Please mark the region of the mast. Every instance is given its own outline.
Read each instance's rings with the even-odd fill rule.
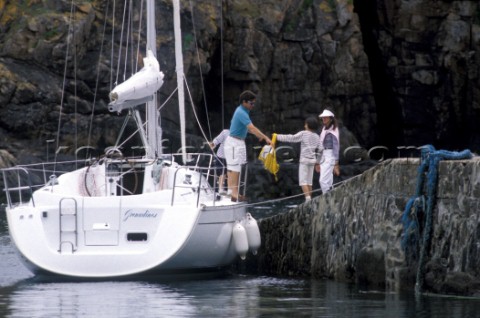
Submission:
[[[162,147],[161,143],[162,137],[161,120],[160,113],[157,109],[157,94],[155,93],[152,100],[151,100],[146,103],[147,141],[146,158],[153,159],[158,155],[162,154]],[[151,51],[156,59],[157,55],[156,44],[155,12],[155,0],[146,0],[147,8],[146,10],[147,14],[147,40],[146,51]]]
[[[181,32],[180,13],[180,9],[179,0],[173,0],[174,14],[174,25],[175,47],[176,68],[178,93],[179,111],[180,120],[181,140],[182,157],[184,164],[186,161],[186,157],[185,116],[185,109],[184,86],[184,72],[183,63],[182,40]]]
[[[143,68],[134,74],[128,79],[114,88],[109,94],[110,100],[108,107],[109,111],[119,113],[123,110],[127,109],[133,113],[145,151],[146,158],[153,159],[162,154],[162,144],[161,146],[162,135],[160,113],[157,109],[157,92],[163,84],[164,74],[160,71],[160,67],[156,54],[155,4],[155,0],[147,0],[147,36],[146,55],[143,59]],[[140,113],[138,109],[137,105],[146,105],[146,129],[144,127]]]

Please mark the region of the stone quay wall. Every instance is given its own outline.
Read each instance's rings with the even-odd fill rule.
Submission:
[[[425,214],[418,215],[420,227],[411,234],[418,238],[417,245],[409,246],[413,252],[406,253],[402,245],[404,234],[402,219],[408,200],[415,196],[420,162],[418,158],[393,159],[385,161],[357,176],[346,181],[327,194],[316,197],[310,202],[302,204],[286,213],[258,220],[262,238],[262,246],[256,257],[248,257],[242,268],[250,273],[284,276],[327,278],[339,281],[353,282],[377,289],[382,288],[389,290],[412,289],[421,281],[422,291],[447,294],[480,295],[480,156],[469,160],[446,160],[439,163],[437,185],[430,242],[426,248],[425,262],[418,262]],[[419,269],[421,263],[425,265]]]

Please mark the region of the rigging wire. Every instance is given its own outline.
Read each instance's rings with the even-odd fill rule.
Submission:
[[[130,40],[132,27],[131,23],[132,9],[132,0],[129,0],[129,6],[126,25],[127,25],[126,45],[125,48],[125,57],[124,74],[124,78],[126,73],[127,75],[127,66],[130,65],[133,69],[134,62],[133,64],[133,48],[130,44]],[[130,56],[131,60],[130,64],[128,62],[128,57],[129,47],[131,51],[131,52]],[[131,71],[132,75],[133,74],[133,70],[132,68]]]
[[[71,1],[70,15],[69,22],[70,20],[68,31],[65,59],[64,73],[63,80],[61,98],[59,116],[57,129],[56,148],[54,159],[54,174],[56,170],[56,165],[59,146],[59,139],[61,127],[61,122],[63,110],[65,94],[66,81],[66,77],[68,66],[68,58],[70,51],[70,33],[73,32],[73,28],[72,24],[76,23],[75,22],[74,17],[74,0]]]
[[[125,0],[124,4],[124,8],[122,22],[120,41],[118,52],[118,61],[116,73],[116,77],[115,84],[118,84],[118,79],[120,70],[120,66],[122,53],[122,47],[124,32],[125,21],[126,9],[127,6],[126,3],[127,0]],[[125,79],[126,74],[124,72],[123,77],[123,81],[125,81],[126,77]]]
[[[139,66],[139,61],[141,41],[141,32],[143,17],[140,13],[140,17],[138,29],[138,38],[136,42],[136,47],[134,50],[135,45],[129,45],[129,42],[135,42],[133,35],[134,33],[132,14],[133,10],[133,1],[129,0],[129,9],[127,13],[125,10],[128,1],[125,0],[124,5],[125,5],[122,23],[122,29],[121,42],[119,48],[119,55],[121,55],[122,50],[123,36],[125,32],[128,34],[124,37],[127,39],[127,42],[125,50],[126,53],[125,60],[124,72],[123,77],[127,72],[127,61],[129,60],[128,55],[129,49],[131,52],[131,58],[132,72],[135,73]],[[118,135],[118,139],[115,143],[116,147],[120,147],[124,145],[127,141],[133,138],[135,134],[139,133],[140,128],[138,128],[120,144],[119,144],[121,136],[122,136],[125,130],[126,124],[129,120],[129,118],[136,118],[130,114],[125,120],[122,129]],[[120,63],[121,58],[119,57],[117,67],[117,78],[115,84],[118,84],[118,80]],[[143,12],[144,0],[142,0],[140,4],[140,12]],[[149,120],[145,120],[143,127],[145,128]],[[165,104],[158,108],[156,109],[162,109]],[[125,25],[127,30],[125,31]],[[112,29],[115,27],[113,25]],[[134,53],[136,50],[136,55]],[[135,60],[135,55],[137,58]],[[135,69],[135,72],[132,70]]]
[[[157,111],[160,111],[165,105],[166,107],[167,102],[171,99],[172,99],[175,93],[177,92],[178,88],[179,87],[176,87],[167,98],[161,105],[157,107]]]
[[[138,37],[136,50],[133,45],[128,45],[134,42],[133,35],[133,22],[132,18],[133,6],[133,1],[129,0],[128,5],[128,13],[126,10],[127,4],[127,0],[124,1],[124,11],[121,32],[121,38],[119,48],[119,57],[117,67],[117,71],[115,84],[118,84],[118,80],[123,39],[123,35],[125,32],[125,24],[127,29],[126,31],[127,35],[125,37],[127,40],[125,51],[124,80],[127,73],[128,50],[131,50],[131,57],[132,73],[135,73],[138,68],[138,57],[140,54],[141,30],[143,14],[140,14],[140,18],[138,30]],[[139,132],[139,128],[132,133],[129,137],[120,144],[119,145],[120,139],[124,132],[129,119],[134,117],[130,114],[125,119],[115,144],[115,147],[119,148],[125,144],[129,140],[133,138],[135,134]],[[143,12],[143,8],[144,0],[142,0],[140,6],[140,12]],[[113,21],[115,21],[115,16],[114,12],[115,8],[115,2],[114,0],[113,9]],[[113,37],[115,26],[113,22],[112,29],[112,42],[113,44]],[[107,14],[106,13],[105,18],[104,35],[106,28]],[[112,44],[112,60],[113,60],[113,46]],[[97,85],[96,90],[98,87],[98,73],[97,76]],[[102,39],[102,49],[104,42]],[[92,122],[93,120],[93,110],[92,112]],[[136,55],[132,52],[136,51]],[[89,139],[90,141],[90,134]]]
[[[208,139],[211,140],[212,136],[209,117],[208,112],[208,107],[206,99],[206,93],[203,76],[200,58],[199,52],[198,41],[196,31],[194,15],[194,14],[192,2],[191,0],[189,1],[190,7],[192,23],[192,27],[195,41],[195,46],[197,59],[199,70],[200,81],[202,89],[203,95],[203,99],[204,103],[207,122],[208,129],[210,138]],[[199,127],[203,134],[203,131],[199,122]]]
[[[92,108],[89,125],[89,129],[87,139],[87,145],[90,146],[92,133],[94,116],[97,96],[99,84],[100,72],[101,61],[103,53],[103,49],[105,41],[106,29],[108,13],[108,9],[110,4],[110,1],[108,0],[106,7],[106,11],[105,16],[103,29],[101,42],[98,62],[97,63],[97,73],[94,92],[93,97]],[[87,150],[85,159],[87,159],[89,154]]]
[[[76,149],[78,149],[78,116],[77,89],[77,49],[76,36],[76,32],[74,31],[72,36],[73,38],[73,52],[74,62],[73,60],[74,66],[73,64],[74,70],[74,97],[75,95],[74,104],[74,118],[75,122],[74,129],[74,134],[75,138],[74,139],[75,159],[77,159],[77,154]],[[75,8],[73,13],[75,17],[76,10]]]
[[[120,149],[122,145],[126,143],[126,141],[124,141],[120,146],[119,144],[121,137],[126,129],[127,127],[128,122],[130,117],[132,117],[131,111],[129,111],[128,114],[125,119],[119,133],[117,137],[117,139],[115,143],[115,148]]]
[[[193,27],[193,31],[195,39],[196,52],[197,60],[199,66],[200,80],[201,83],[204,101],[207,119],[208,130],[209,132],[210,138],[207,138],[206,134],[201,125],[198,116],[196,112],[195,107],[192,96],[187,83],[186,78],[184,78],[184,82],[186,83],[193,112],[202,135],[206,142],[212,138],[209,116],[208,115],[208,109],[206,99],[205,89],[200,60],[200,57],[194,18],[192,1],[190,1],[191,14]],[[126,0],[125,0],[125,4],[123,17],[123,21],[121,31],[121,37],[120,43],[124,42],[123,41],[123,35],[125,32],[124,26],[127,12],[125,12],[126,6]],[[224,126],[223,119],[223,60],[223,46],[222,49],[222,84],[222,127]],[[166,104],[169,99],[170,99],[177,89],[170,95],[170,97],[160,106],[156,108],[159,112]],[[140,30],[138,34],[139,34],[137,42],[137,52],[139,52],[140,43]],[[118,83],[118,79],[119,73],[120,61],[117,67],[117,77],[115,83]],[[130,25],[127,31],[127,38],[129,37],[130,31]],[[139,31],[141,28],[142,20],[140,20],[139,25]],[[223,42],[223,26],[221,26],[222,31],[222,44]],[[135,68],[138,69],[138,58],[137,60]],[[141,8],[143,8],[143,0],[141,2]],[[121,45],[119,51],[119,55],[121,55]],[[220,15],[223,23],[222,13]],[[221,4],[221,6],[223,12],[223,7]],[[130,15],[128,18],[130,22]],[[124,75],[124,77],[126,73],[126,69]]]
[[[209,140],[206,135],[200,123],[197,113],[195,109],[195,104],[194,106],[193,100],[190,89],[186,80],[184,76],[184,78],[185,86],[187,90],[187,92],[189,96],[190,105],[192,106],[192,110],[195,118],[199,127],[201,133],[205,141],[208,142]]]
[[[119,144],[119,138],[117,141],[115,145],[115,147],[120,148],[136,135],[140,130],[140,126],[144,129],[146,129],[148,121],[147,119],[144,123],[140,124],[136,121],[136,118],[129,113],[129,116],[126,117],[124,125],[126,125],[126,122],[129,121],[129,118],[134,118],[134,119],[137,123],[137,129],[132,132],[129,136],[125,137],[125,138],[121,144]],[[157,111],[160,111],[173,97],[176,92],[177,92],[178,88],[175,88],[172,92],[167,98],[164,102],[163,104],[158,107],[157,106]],[[121,132],[119,135],[120,137],[123,133],[123,128]]]
[[[195,118],[197,122],[198,126],[203,137],[206,144],[207,143],[208,144],[211,139],[207,139],[207,137],[201,125],[197,114],[195,108],[195,104],[194,106],[193,100],[190,89],[186,80],[184,76],[185,86],[189,97],[190,105],[192,106],[192,110]],[[219,158],[214,150],[209,147],[207,147],[214,157],[220,162],[221,162],[220,158]]]
[[[131,14],[127,13],[127,0],[125,0],[124,5],[123,16],[120,39],[119,54],[119,58],[122,54],[122,45],[125,32],[127,40],[133,34],[131,26]],[[190,1],[191,12],[193,24],[193,32],[196,40],[195,41],[198,65],[199,65],[201,82],[207,117],[208,118],[208,111],[206,99],[204,81],[202,75],[199,50],[195,26],[192,1]],[[201,125],[193,103],[193,99],[185,78],[184,80],[188,89],[191,105],[198,125],[206,142],[212,138],[206,138],[206,134]],[[140,52],[141,32],[142,19],[140,17],[139,25],[139,29],[137,43],[137,53]],[[114,0],[112,11],[113,13],[112,38],[115,33],[115,15],[116,1]],[[90,144],[92,132],[94,108],[93,107],[88,138],[88,144]],[[118,84],[119,71],[121,58],[118,59],[115,85]],[[101,49],[102,51],[106,32],[107,17],[105,19],[103,36]],[[94,97],[94,106],[96,102],[96,93],[98,90],[99,76],[98,71],[97,76],[97,80]],[[175,90],[165,102],[161,106],[157,107],[158,112],[162,109],[175,92]],[[223,63],[222,65],[222,112],[223,110]],[[138,69],[138,57],[136,61],[132,60],[132,65],[136,64],[134,69]],[[114,45],[112,45],[111,55],[113,60]],[[211,128],[207,119],[209,133],[211,136]],[[125,24],[127,18],[128,22],[127,30],[125,30]],[[127,63],[125,62],[125,70],[123,75],[125,78],[126,72],[126,67]],[[129,4],[129,8],[132,9],[132,1],[130,0]],[[141,9],[143,8],[144,0],[141,0]],[[112,78],[113,74],[111,71],[111,86],[113,82]],[[128,52],[128,42],[127,46],[124,52]],[[97,67],[100,68],[100,61]],[[106,7],[109,8],[109,2]],[[222,49],[222,57],[223,55],[223,47]],[[125,61],[129,59],[125,57]]]
[[[221,64],[220,62],[221,74],[221,110],[222,126],[222,130],[225,129],[225,121],[224,102],[224,69],[223,60],[224,62],[223,55],[224,57],[223,45],[224,41],[223,40],[223,0],[219,0],[220,2],[220,56]]]
[[[125,138],[121,144],[118,143],[119,139],[117,141],[115,147],[120,148],[128,141],[134,137],[140,130],[140,128],[135,129],[130,135]],[[177,92],[178,88],[175,88],[172,92],[162,104],[158,108],[157,106],[157,111],[160,111],[173,97],[176,92]],[[131,117],[135,119],[133,120],[136,120],[134,116],[132,116],[129,112],[129,116],[126,117],[125,122],[126,123],[129,119]],[[145,121],[141,126],[143,126],[143,129],[147,129],[146,128],[148,121]],[[123,129],[122,131],[119,135],[120,137],[123,133]],[[140,127],[140,125],[137,125],[137,127]]]
[[[114,62],[114,43],[113,41],[115,33],[115,29],[116,21],[115,16],[116,2],[115,0],[113,1],[112,18],[112,30],[111,39],[112,37],[111,52],[110,61]],[[112,91],[114,85],[113,84],[113,74],[112,70],[113,70],[112,64],[111,63],[110,74],[110,91]],[[115,84],[117,82],[118,78],[115,80]]]
[[[135,65],[135,74],[138,70],[138,64],[139,60],[138,58],[140,55],[140,50],[141,34],[143,18],[143,10],[144,0],[141,0],[140,7],[140,13],[138,31],[137,47],[137,51],[135,56],[137,57]]]

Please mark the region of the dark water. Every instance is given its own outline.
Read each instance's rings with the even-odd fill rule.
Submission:
[[[197,317],[406,317],[480,317],[480,300],[475,299],[434,296],[415,297],[413,293],[388,293],[380,291],[362,291],[357,286],[322,280],[298,279],[257,276],[229,275],[214,278],[150,279],[134,279],[126,281],[78,282],[55,280],[51,278],[33,277],[19,262],[8,237],[4,214],[0,218],[0,317]],[[250,212],[255,216],[266,215],[285,212],[285,207],[274,207],[276,212],[262,208],[256,208]]]

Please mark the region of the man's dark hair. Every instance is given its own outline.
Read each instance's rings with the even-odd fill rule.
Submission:
[[[239,100],[240,104],[244,101],[251,101],[255,99],[256,99],[256,95],[251,91],[247,90],[240,94]]]

